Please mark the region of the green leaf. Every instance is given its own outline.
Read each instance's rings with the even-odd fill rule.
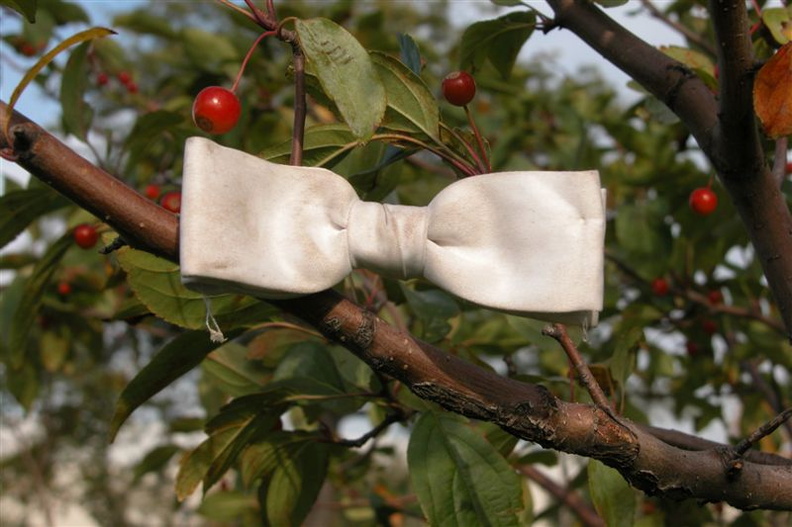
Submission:
[[[422,414],[416,423],[408,447],[408,462],[412,485],[430,524],[447,527],[475,525],[484,526],[519,526],[518,514],[523,508],[520,479],[506,461],[486,439],[474,431],[459,417],[444,413],[427,412]]]
[[[321,489],[327,474],[330,445],[313,441],[303,441],[295,448],[288,448],[279,458],[279,462],[267,486],[265,509],[267,519],[272,526],[299,527],[310,511]]]
[[[596,460],[590,458],[588,466],[589,491],[596,510],[609,527],[631,527],[634,521],[636,506],[635,492],[618,472]]]
[[[455,300],[449,295],[441,290],[415,291],[400,282],[401,289],[406,298],[409,305],[423,325],[422,337],[429,342],[436,342],[443,339],[452,328],[448,320],[460,314],[460,310]]]
[[[177,499],[182,500],[192,494],[202,481],[204,493],[226,472],[248,444],[262,439],[262,434],[272,431],[285,407],[282,402],[285,392],[279,389],[271,389],[260,393],[236,399],[221,409],[220,413],[207,424],[207,431],[211,436],[183,458],[176,482]]]
[[[36,318],[45,289],[54,273],[59,267],[60,262],[68,249],[73,246],[72,232],[68,232],[50,246],[39,261],[25,284],[25,292],[14,314],[9,332],[8,343],[8,350],[12,367],[17,368],[21,367],[24,362],[28,336]]]
[[[712,61],[707,55],[688,48],[677,46],[660,46],[660,51],[694,70],[698,70],[709,73],[714,71],[714,65]]]
[[[519,53],[524,44],[533,32],[536,24],[536,17],[534,12],[520,12],[510,13],[494,20],[478,22],[471,25],[463,33],[460,52],[460,67],[474,72],[482,67],[486,59],[491,63],[504,79],[509,78]]]
[[[239,61],[240,59],[235,48],[228,37],[221,33],[215,33],[193,27],[187,27],[181,33],[182,47],[193,65],[201,70],[217,74],[223,74],[225,65]]]
[[[351,412],[360,407],[364,402],[362,398],[336,398],[348,392],[346,384],[331,353],[326,345],[312,341],[304,341],[291,346],[273,374],[273,380],[284,382],[299,381],[302,395],[323,396],[330,396],[330,400],[318,402],[312,402],[311,406],[303,408],[307,415],[316,419],[324,411],[330,411],[338,415],[343,415]],[[354,392],[361,388],[353,387]],[[294,397],[299,398],[300,393]]]
[[[489,0],[492,4],[505,7],[513,7],[525,4],[520,0]]]
[[[206,518],[218,522],[232,522],[248,514],[259,514],[259,508],[258,503],[255,497],[238,491],[226,491],[214,493],[208,496],[204,499],[196,511]]]
[[[786,7],[768,8],[762,10],[762,20],[765,25],[770,31],[773,37],[779,44],[783,45],[792,40],[792,6]]]
[[[436,97],[431,92],[422,79],[400,61],[388,55],[372,51],[371,56],[385,88],[387,100],[387,110],[383,124],[386,127],[409,132],[421,132],[439,143],[439,110]]]
[[[36,19],[37,0],[0,0],[0,5],[8,7],[23,15],[30,23],[34,23]]]
[[[357,138],[367,140],[372,136],[382,120],[386,107],[386,94],[374,65],[368,53],[354,37],[343,28],[330,20],[323,18],[316,18],[305,20],[296,20],[295,28],[308,65],[318,78],[325,93],[336,105],[343,118]]]
[[[346,124],[328,124],[313,126],[305,130],[303,160],[303,165],[331,168],[360,143],[358,139]],[[263,158],[275,163],[288,163],[291,150],[292,141],[291,139],[269,148],[258,154]]]
[[[52,62],[59,53],[73,45],[116,33],[108,28],[95,27],[80,32],[68,38],[60,43],[54,48],[42,56],[28,71],[13,91],[6,110],[7,114],[11,114],[16,103],[29,83],[35,79],[39,72],[51,62]],[[9,134],[8,128],[12,119],[8,119],[4,132],[7,137]]]
[[[154,14],[148,9],[143,8],[116,16],[113,20],[113,27],[121,27],[143,34],[155,35],[166,38],[174,38],[176,33],[170,24],[168,19]]]
[[[161,472],[173,456],[181,450],[178,446],[171,444],[168,444],[159,446],[148,452],[144,458],[135,466],[133,476],[133,482],[136,483],[145,475],[152,472]]]
[[[164,136],[180,125],[184,121],[184,117],[180,113],[163,110],[157,110],[143,115],[138,118],[132,130],[127,137],[124,146],[128,153],[127,162],[127,166],[134,166],[153,142],[158,141],[162,141]]]
[[[630,252],[640,261],[639,271],[646,276],[652,276],[661,275],[667,267],[667,261],[661,258],[657,258],[657,254],[670,254],[673,242],[670,229],[665,223],[664,219],[667,211],[665,203],[660,200],[622,205],[619,209],[615,221],[615,232],[620,248]]]
[[[81,140],[86,141],[93,117],[93,109],[84,101],[84,96],[89,83],[90,75],[90,70],[87,58],[91,42],[84,42],[73,51],[65,67],[61,84],[60,99],[62,110],[62,119],[65,133],[71,133]]]
[[[43,215],[68,205],[70,202],[49,187],[39,187],[22,190],[11,191],[0,197],[0,248],[12,241],[30,225],[34,220]]]
[[[420,51],[414,40],[409,34],[403,33],[399,33],[398,38],[400,53],[400,60],[405,65],[416,75],[420,75],[422,66]]]
[[[617,7],[625,4],[630,0],[594,0],[597,4],[601,5],[606,8]]]
[[[203,330],[184,332],[164,346],[154,357],[130,382],[123,390],[116,405],[115,412],[110,425],[110,441],[112,442],[121,426],[132,413],[136,409],[156,394],[195,367],[199,365],[208,354],[218,348],[221,344],[212,342],[207,331]],[[229,338],[234,338],[240,334],[241,329],[225,335]]]
[[[208,359],[202,364],[204,375],[219,387],[222,391],[231,396],[238,397],[250,394],[259,391],[269,378],[270,372],[264,369],[258,361],[253,361],[248,358],[248,348],[237,343],[229,343],[209,355]]]
[[[206,307],[203,295],[189,290],[182,285],[178,265],[149,253],[124,247],[116,253],[118,261],[127,274],[127,279],[136,296],[152,313],[166,321],[187,329],[197,329],[205,327]],[[245,324],[240,320],[235,320],[235,315],[245,315],[244,319],[261,318],[274,311],[271,307],[262,307],[261,302],[253,298],[237,295],[222,295],[211,297],[212,312],[223,329]]]

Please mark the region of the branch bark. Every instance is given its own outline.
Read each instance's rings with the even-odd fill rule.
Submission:
[[[516,436],[549,448],[598,459],[615,468],[636,487],[648,493],[674,498],[695,498],[706,501],[724,501],[741,508],[792,509],[792,461],[772,455],[773,464],[757,462],[747,455],[739,473],[727,480],[728,463],[734,459],[734,451],[726,446],[698,451],[677,448],[655,437],[650,429],[613,416],[597,406],[566,402],[555,397],[546,388],[499,376],[418,340],[394,327],[330,289],[310,296],[271,302],[283,310],[299,317],[354,353],[378,372],[401,381],[419,396],[465,416],[495,423]],[[178,261],[178,217],[141,197],[132,189],[82,158],[50,134],[19,114],[14,114],[11,125],[15,153],[21,166],[116,229],[131,246],[149,251],[173,261]],[[5,125],[7,106],[0,102],[0,126]],[[9,147],[4,138],[0,138],[0,149]]]

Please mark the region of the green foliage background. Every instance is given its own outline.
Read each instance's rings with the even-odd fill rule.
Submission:
[[[9,182],[0,201],[0,244],[26,231],[34,243],[18,251],[3,253],[0,268],[14,273],[3,286],[0,313],[4,428],[32,415],[42,434],[2,460],[2,484],[10,497],[37,508],[46,488],[58,492],[57,474],[71,457],[83,484],[76,497],[101,525],[150,524],[134,519],[127,496],[138,496],[165,525],[187,509],[174,498],[187,498],[202,485],[206,496],[196,512],[212,525],[299,525],[319,496],[334,503],[327,525],[374,525],[395,513],[408,525],[421,525],[419,518],[456,518],[457,524],[527,525],[533,514],[556,524],[565,518],[560,502],[533,512],[531,492],[513,470],[523,465],[555,466],[560,456],[517,441],[489,425],[450,416],[375,373],[355,357],[255,299],[229,295],[212,299],[214,311],[230,342],[213,345],[203,328],[203,299],[180,286],[177,266],[127,248],[106,257],[71,245],[69,236],[53,237],[51,226],[96,221],[33,178],[24,190]],[[332,86],[336,78],[309,61],[310,105],[305,162],[327,166],[349,179],[364,199],[423,205],[454,178],[454,171],[432,154],[405,157],[425,144],[464,152],[448,130],[467,134],[464,112],[436,100],[442,76],[461,64],[475,72],[480,90],[472,109],[489,145],[493,171],[599,169],[608,192],[606,303],[601,326],[582,337],[581,348],[601,382],[628,418],[650,423],[656,405],[693,421],[696,431],[718,423],[736,440],[776,414],[761,386],[788,403],[792,355],[743,229],[724,193],[715,214],[696,218],[686,204],[691,189],[712,182],[711,172],[685,129],[651,96],[628,107],[593,69],[563,78],[552,61],[514,62],[525,40],[542,38],[535,13],[525,9],[471,26],[463,33],[447,24],[447,3],[377,2],[287,2],[277,6],[280,18],[298,17],[297,31],[337,31],[340,26],[365,50],[388,98],[381,112],[353,118],[372,86]],[[90,146],[98,164],[139,190],[154,182],[165,191],[179,188],[184,140],[199,133],[189,117],[193,98],[204,86],[230,84],[258,31],[247,19],[217,4],[154,2],[114,17],[119,36],[85,43],[45,69],[35,81],[62,104],[59,129]],[[560,397],[588,400],[583,390],[569,384],[569,367],[561,349],[540,334],[541,324],[470,307],[423,282],[400,283],[359,272],[340,285],[344,292],[415,335],[481,366],[545,385]],[[288,153],[293,113],[291,49],[270,38],[254,54],[240,86],[243,120],[221,143],[282,162]],[[719,508],[672,504],[638,495],[601,465],[575,466],[567,485],[591,499],[604,517],[633,518],[640,524],[726,522]],[[53,42],[91,21],[91,9],[56,0],[39,0],[35,24],[21,22],[19,34],[3,35],[4,51],[21,53],[20,42]],[[374,427],[384,420],[410,441],[406,459],[376,439],[357,449],[337,442],[340,423],[352,415]],[[131,470],[112,466],[108,437],[131,438],[154,425],[161,435]],[[668,49],[716,87],[712,58],[700,51]],[[708,20],[682,2],[675,5],[685,23],[708,32]],[[769,513],[737,514],[735,525],[761,525]],[[669,296],[653,295],[650,282],[661,276],[672,285]],[[120,72],[131,72],[138,89],[132,92],[116,80]],[[764,450],[780,450],[781,434],[763,440]],[[73,285],[67,298],[56,291],[62,280]],[[112,78],[105,87],[95,84],[100,72]],[[366,119],[382,124],[370,137]],[[171,470],[181,458],[174,492]],[[105,243],[115,235],[105,228]]]

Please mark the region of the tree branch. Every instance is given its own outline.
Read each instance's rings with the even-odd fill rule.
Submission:
[[[643,428],[625,420],[616,420],[598,406],[564,402],[552,395],[546,388],[502,377],[414,338],[332,291],[328,290],[316,294],[271,303],[299,317],[354,353],[380,374],[388,375],[402,382],[420,397],[434,402],[449,410],[473,418],[493,422],[520,438],[554,449],[597,459],[618,470],[634,486],[648,493],[679,499],[694,498],[706,501],[724,501],[741,508],[792,509],[792,463],[780,457],[777,465],[761,464],[746,460],[737,478],[725,480],[726,462],[734,457],[730,447],[700,451],[682,450],[656,438]],[[178,261],[178,217],[140,196],[132,189],[83,159],[51,135],[19,114],[14,114],[11,125],[14,148],[21,166],[118,230],[131,246],[147,250],[173,261]],[[7,116],[6,105],[0,102],[0,126],[4,126]],[[0,148],[10,147],[0,138]]]
[[[589,0],[547,0],[556,15],[557,25],[571,30],[594,49],[666,104],[686,125],[714,167],[729,193],[754,246],[785,326],[787,336],[792,342],[792,218],[785,198],[764,158],[752,106],[752,90],[754,67],[745,3],[722,0],[711,0],[711,14],[716,32],[721,74],[721,99],[719,104],[703,82],[688,68],[657,50],[614,21]]]

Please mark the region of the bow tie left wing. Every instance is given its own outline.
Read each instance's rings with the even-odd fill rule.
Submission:
[[[186,141],[180,224],[180,258],[182,282],[192,289],[211,294],[233,291],[265,298],[284,298],[313,293],[335,285],[352,271],[346,250],[346,218],[349,207],[358,198],[353,188],[341,177],[325,169],[277,165],[240,151],[221,146],[205,138],[193,137]]]

